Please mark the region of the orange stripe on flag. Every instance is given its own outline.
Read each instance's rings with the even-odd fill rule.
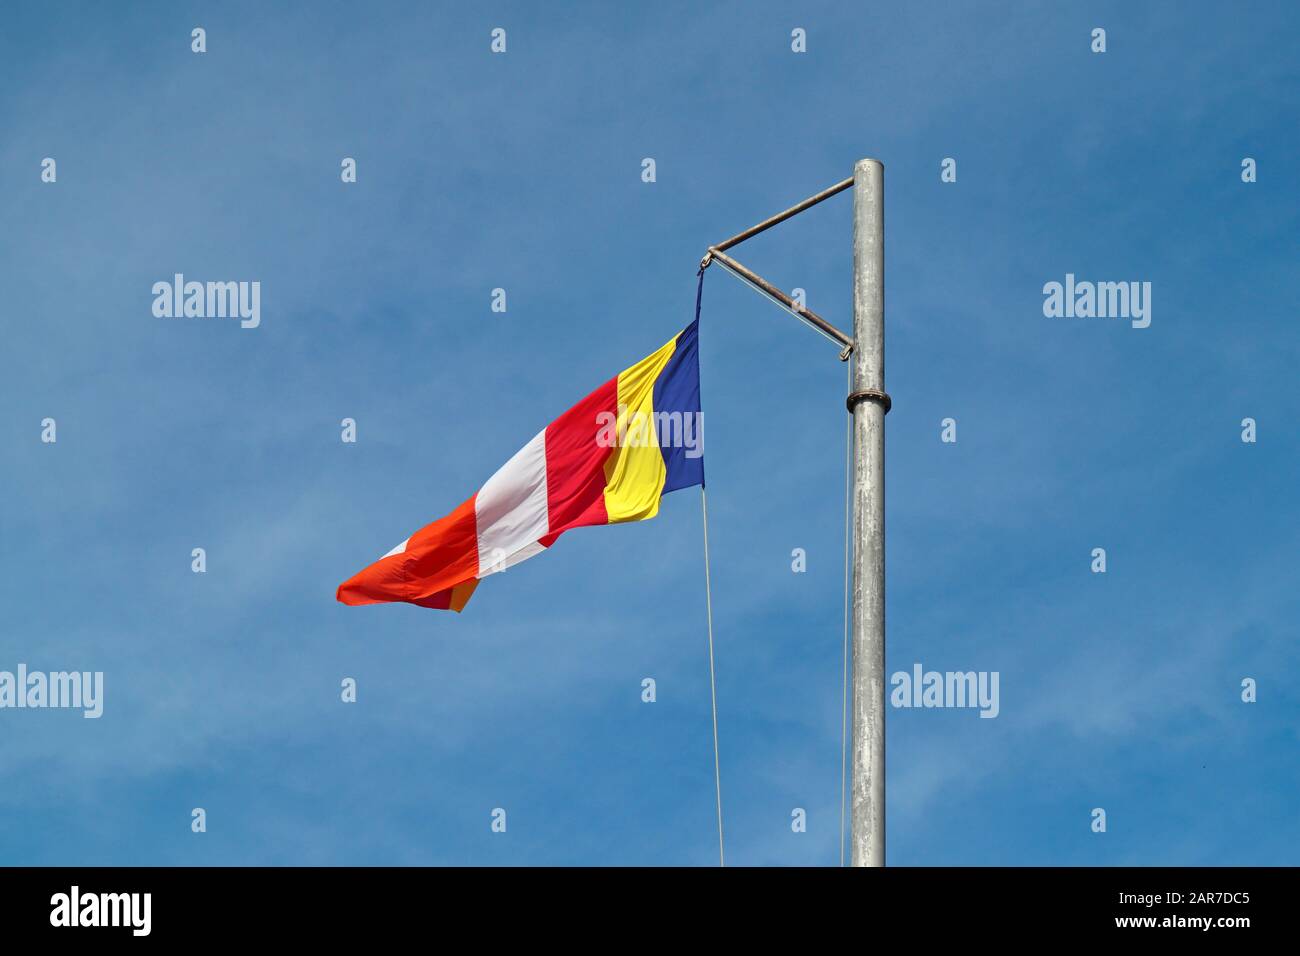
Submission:
[[[364,569],[338,587],[337,600],[348,605],[363,605],[397,600],[418,603],[433,599],[441,592],[475,579],[478,571],[478,546],[475,515],[475,498],[471,497],[448,515],[426,526],[410,537],[404,551],[387,556]],[[462,608],[473,588],[460,601]],[[453,606],[456,595],[451,596]]]

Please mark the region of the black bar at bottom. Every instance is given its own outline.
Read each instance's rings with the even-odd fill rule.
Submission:
[[[237,868],[0,868],[0,920],[6,939],[81,945],[149,938],[169,943],[292,940],[298,948],[318,941],[332,950],[341,944],[438,939],[457,949],[499,944],[508,937],[541,946],[555,941],[656,948],[684,938],[680,933],[721,932],[730,941],[785,932],[881,942],[903,932],[924,953],[940,940],[975,942],[1108,937],[1142,942],[1206,940],[1231,947],[1259,933],[1284,933],[1291,923],[1294,870],[1229,868],[961,868],[860,870],[840,869],[591,869]]]

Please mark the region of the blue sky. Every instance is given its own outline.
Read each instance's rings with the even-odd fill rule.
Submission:
[[[656,521],[570,533],[548,554],[483,584],[463,616],[405,606],[347,608],[333,601],[337,583],[464,499],[546,422],[689,322],[704,247],[850,174],[856,158],[886,163],[888,668],[1000,671],[1001,715],[983,721],[971,710],[891,710],[888,716],[888,859],[891,864],[1296,864],[1300,838],[1297,450],[1297,25],[1290,3],[958,4],[289,4],[9,5],[0,32],[0,276],[4,345],[0,352],[0,669],[103,670],[105,713],[0,710],[0,862],[11,864],[713,864],[716,860],[699,502],[693,489],[669,495]],[[729,863],[838,864],[845,377],[833,348],[717,269],[707,274],[701,332],[723,784]],[[844,328],[850,324],[850,201],[845,195],[743,246],[738,257]],[[262,283],[262,325],[155,319],[150,286],[174,275]],[[1152,282],[1152,324],[1044,317],[1042,286],[1065,277]],[[507,29],[508,53],[489,53],[491,28]],[[340,679],[358,680],[358,703],[339,702]],[[1089,573],[1092,548],[1107,548],[1108,573]],[[339,442],[341,418],[358,421],[358,443]],[[357,158],[358,182],[340,183],[342,157]],[[1259,681],[1258,703],[1240,701],[1242,677]],[[207,29],[208,53],[189,52],[193,27]],[[508,313],[489,311],[492,288],[507,289]],[[207,549],[208,572],[190,572],[191,548]],[[1258,160],[1258,183],[1241,182],[1242,157]],[[958,160],[957,183],[939,181],[942,158]],[[1107,833],[1090,832],[1092,807],[1107,809]],[[939,441],[944,417],[958,420],[957,444]],[[206,808],[208,832],[191,833],[191,808]],[[640,702],[642,678],[657,679],[658,702]],[[57,159],[58,183],[39,181],[45,156]],[[44,417],[57,419],[57,444],[39,441]],[[508,810],[506,834],[488,829],[494,807]],[[1108,30],[1105,55],[1088,50],[1096,26]],[[793,28],[807,30],[808,53],[790,52]],[[1258,442],[1239,440],[1245,416],[1258,420]],[[657,160],[657,183],[641,182],[642,158]],[[807,550],[807,573],[790,572],[794,547]],[[807,833],[791,832],[794,807],[808,811]]]

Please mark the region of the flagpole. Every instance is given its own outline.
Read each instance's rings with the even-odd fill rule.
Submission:
[[[855,164],[853,183],[853,314],[852,390],[846,402],[852,415],[856,454],[853,471],[852,666],[852,753],[851,863],[855,866],[885,866],[885,652],[884,629],[885,598],[884,529],[884,422],[891,401],[884,389],[884,334],[883,165],[876,159],[863,159]]]

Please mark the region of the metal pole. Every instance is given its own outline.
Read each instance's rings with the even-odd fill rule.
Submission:
[[[885,666],[884,461],[884,426],[889,400],[884,391],[884,325],[883,166],[877,159],[862,159],[855,164],[853,183],[854,222],[853,235],[853,391],[849,399],[854,425],[853,521],[852,618],[853,672],[851,860],[853,866],[883,866],[885,862]]]

